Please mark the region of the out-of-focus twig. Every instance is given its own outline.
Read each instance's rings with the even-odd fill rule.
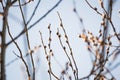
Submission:
[[[32,14],[27,22],[28,25],[32,19],[35,15],[36,10],[37,10],[39,5],[40,5],[41,0],[39,0]]]

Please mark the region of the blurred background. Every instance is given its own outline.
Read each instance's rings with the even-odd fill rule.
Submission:
[[[90,70],[91,70],[92,66],[91,56],[86,47],[86,43],[81,39],[79,38],[79,34],[83,33],[84,29],[91,32],[96,36],[98,36],[99,31],[101,27],[101,23],[102,19],[100,15],[97,14],[94,10],[89,7],[85,0],[62,0],[54,9],[36,24],[28,31],[29,35],[29,38],[31,49],[35,50],[35,47],[42,45],[39,31],[41,31],[45,45],[48,45],[49,40],[49,34],[48,25],[51,24],[52,37],[51,46],[54,56],[51,60],[51,63],[53,71],[57,76],[58,76],[62,75],[60,73],[65,66],[68,60],[61,46],[58,38],[56,34],[57,32],[57,28],[60,28],[60,21],[57,13],[58,11],[60,15],[65,29],[69,39],[70,44],[72,48],[76,63],[77,63],[79,71],[79,78],[81,78],[89,74]],[[6,55],[6,63],[5,61],[6,67],[6,73],[7,79],[5,80],[26,80],[27,78],[26,69],[23,63],[13,52],[15,52],[18,56],[19,54],[18,50],[14,44],[15,43],[11,43],[7,48]],[[39,19],[55,5],[58,3],[58,0],[34,0],[27,4],[22,7],[25,18],[27,22],[30,18],[32,14],[35,9],[35,6],[39,3],[37,10],[35,12],[34,16],[30,22],[29,21],[28,27],[30,27],[35,22]],[[47,62],[43,47],[41,47],[34,51],[33,57],[35,62],[36,74],[36,80],[49,80],[48,67],[48,62]],[[24,29],[23,24],[24,26],[23,21],[21,13],[19,7],[14,5],[18,5],[18,1],[10,8],[8,16],[8,22],[10,27],[10,31],[13,37],[15,37]],[[118,0],[113,0],[114,2],[112,16],[113,14],[112,20],[115,26],[116,26],[116,30],[119,34],[120,30],[120,23],[119,25],[120,20],[120,16],[119,12],[120,8],[120,1]],[[25,33],[24,35],[20,36],[16,41],[21,49],[24,56],[25,54],[28,53],[28,50]],[[89,3],[95,7],[101,12],[103,12],[98,1],[99,0],[89,0]],[[119,80],[120,70],[120,66],[119,66],[115,69],[111,71],[114,76],[115,76],[117,80]],[[24,57],[27,63],[32,75],[32,68],[31,61],[29,56],[25,57]],[[119,63],[120,63],[119,56],[115,59],[115,62],[111,65],[113,66]],[[108,8],[108,4],[110,0],[104,0],[104,4],[106,9]],[[12,41],[8,34],[8,32],[7,31],[6,42]],[[113,44],[118,45],[120,44],[115,40],[117,39],[113,39]],[[113,32],[112,28],[110,26],[109,30],[109,34],[112,34]],[[2,26],[2,17],[0,17],[0,26]],[[74,7],[77,11],[78,15],[73,11]],[[61,34],[63,33],[61,29],[59,29],[59,30]],[[21,0],[22,3],[25,3],[25,0]],[[80,17],[83,23],[83,25],[80,21]],[[109,62],[112,61],[112,56]],[[2,9],[0,6],[0,11],[2,11]],[[63,43],[65,43],[65,41],[63,38]],[[0,27],[0,30],[2,30],[2,27]],[[89,80],[93,80],[92,78]]]

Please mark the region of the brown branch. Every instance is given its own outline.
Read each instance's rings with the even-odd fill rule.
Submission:
[[[20,12],[21,10],[22,17],[24,24],[25,28],[24,28],[26,31],[26,35],[27,41],[28,49],[31,50],[29,38],[28,33],[27,25],[25,20],[24,13],[23,13],[20,0],[18,0],[19,4]],[[30,53],[30,56],[31,60],[33,71],[33,75],[32,80],[35,80],[35,67],[33,58],[32,54],[32,50]]]
[[[23,58],[29,57],[27,56],[31,53],[29,52],[32,52],[34,53],[37,49],[38,48],[42,47],[41,46],[40,44],[39,46],[35,46],[34,49],[31,50],[24,55],[23,54]],[[18,58],[16,58],[12,60],[5,65],[7,67],[16,61],[20,59]]]
[[[16,58],[12,60],[5,65],[7,67],[16,61],[20,59],[18,58]],[[27,54],[22,57],[27,57],[29,55]]]
[[[10,32],[9,26],[7,22],[7,25],[8,33],[13,42],[17,48],[20,54],[19,58],[21,59],[24,64],[26,68],[27,76],[28,74],[28,80],[32,80],[30,79],[31,77],[29,71],[28,66],[23,57],[22,52],[18,44],[16,43],[18,42],[15,42]]]
[[[46,59],[48,63],[49,68],[48,72],[50,77],[50,80],[52,80],[51,75],[57,79],[57,80],[61,80],[53,73],[51,66],[50,57],[51,56],[47,54],[47,49],[46,51],[47,46],[45,45],[43,39],[42,34],[39,30],[40,36],[40,37],[44,50],[45,56],[46,54]],[[50,29],[50,24],[48,27],[49,31]],[[49,45],[50,53],[51,51],[50,47]],[[51,43],[51,39],[50,42],[48,43]],[[51,32],[50,35],[51,37]],[[50,37],[49,38],[50,40]]]
[[[70,51],[70,54],[71,56],[76,69],[75,73],[76,75],[77,80],[78,80],[78,70],[76,62],[74,57],[73,54],[72,48],[71,48],[69,40],[66,32],[63,25],[62,20],[59,13],[58,14],[60,21],[60,26],[61,26],[65,36],[66,42]]]
[[[71,58],[69,56],[65,46],[63,44],[61,38],[61,33],[60,35],[59,30],[58,28],[57,34],[60,44],[65,53],[65,54],[67,57],[70,63],[69,63],[73,73],[76,80],[76,76],[75,71],[73,67]]]
[[[51,12],[63,1],[61,0],[60,0],[50,9],[41,17],[31,25],[29,26],[27,30],[30,30],[32,28],[38,23],[42,20]],[[17,39],[27,31],[24,29],[13,39],[16,40]],[[5,45],[7,46],[13,42],[14,41],[10,41]]]
[[[110,24],[111,24],[116,37],[118,40],[120,44],[120,39],[118,35],[117,34],[115,27],[111,19],[109,19]]]
[[[12,7],[15,7],[24,6],[33,1],[34,0],[30,0],[28,1],[18,5],[12,5]],[[16,1],[17,1],[18,0],[16,0]],[[13,0],[13,2],[14,2],[14,1]]]
[[[5,62],[6,48],[6,44],[5,46],[6,40],[6,31],[7,21],[8,13],[10,6],[10,1],[7,1],[6,5],[7,6],[3,7],[4,12],[3,13],[3,21],[2,30],[2,34],[1,38],[2,36],[1,47],[2,45],[1,50],[1,79],[0,80],[6,80],[6,75],[5,71],[6,73],[5,66]]]
[[[51,73],[50,72],[52,71],[51,64],[51,57],[53,54],[51,47],[51,40],[52,42],[51,34],[52,32],[50,28],[51,26],[51,24],[48,25],[49,35],[49,39],[48,42],[49,40],[48,44],[49,52],[48,56],[49,54],[48,58],[49,56],[48,61],[49,65],[48,63],[49,67],[49,71],[48,71],[50,78],[50,80],[52,80]]]
[[[94,7],[87,1],[89,0],[85,0],[87,4],[88,4],[91,9],[92,9],[100,15],[101,15],[103,14],[99,12],[96,7]]]

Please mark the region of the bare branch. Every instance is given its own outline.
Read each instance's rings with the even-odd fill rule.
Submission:
[[[33,27],[39,22],[43,19],[52,11],[63,1],[61,0],[60,0],[49,10],[41,17],[31,25],[28,27],[28,31],[29,30]],[[17,39],[27,31],[24,29],[13,39],[16,40]],[[5,45],[7,46],[13,42],[14,41],[10,41]]]
[[[29,78],[31,77],[29,71],[28,66],[23,57],[22,52],[19,46],[18,46],[17,42],[15,42],[10,32],[10,31],[8,23],[7,24],[8,33],[10,37],[14,43],[18,50],[20,54],[19,58],[21,59],[24,64],[26,68],[26,71],[28,76],[28,80],[32,80],[30,79]],[[18,55],[17,54],[17,56],[18,56]]]

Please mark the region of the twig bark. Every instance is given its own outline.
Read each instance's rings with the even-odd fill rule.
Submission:
[[[6,28],[7,22],[8,12],[10,7],[10,3],[9,0],[8,0],[6,4],[5,8],[3,8],[4,10],[3,15],[3,19],[2,32],[2,43],[1,47],[2,45],[1,52],[1,79],[0,80],[6,80],[5,67],[5,58],[6,48],[5,44],[6,38]]]

